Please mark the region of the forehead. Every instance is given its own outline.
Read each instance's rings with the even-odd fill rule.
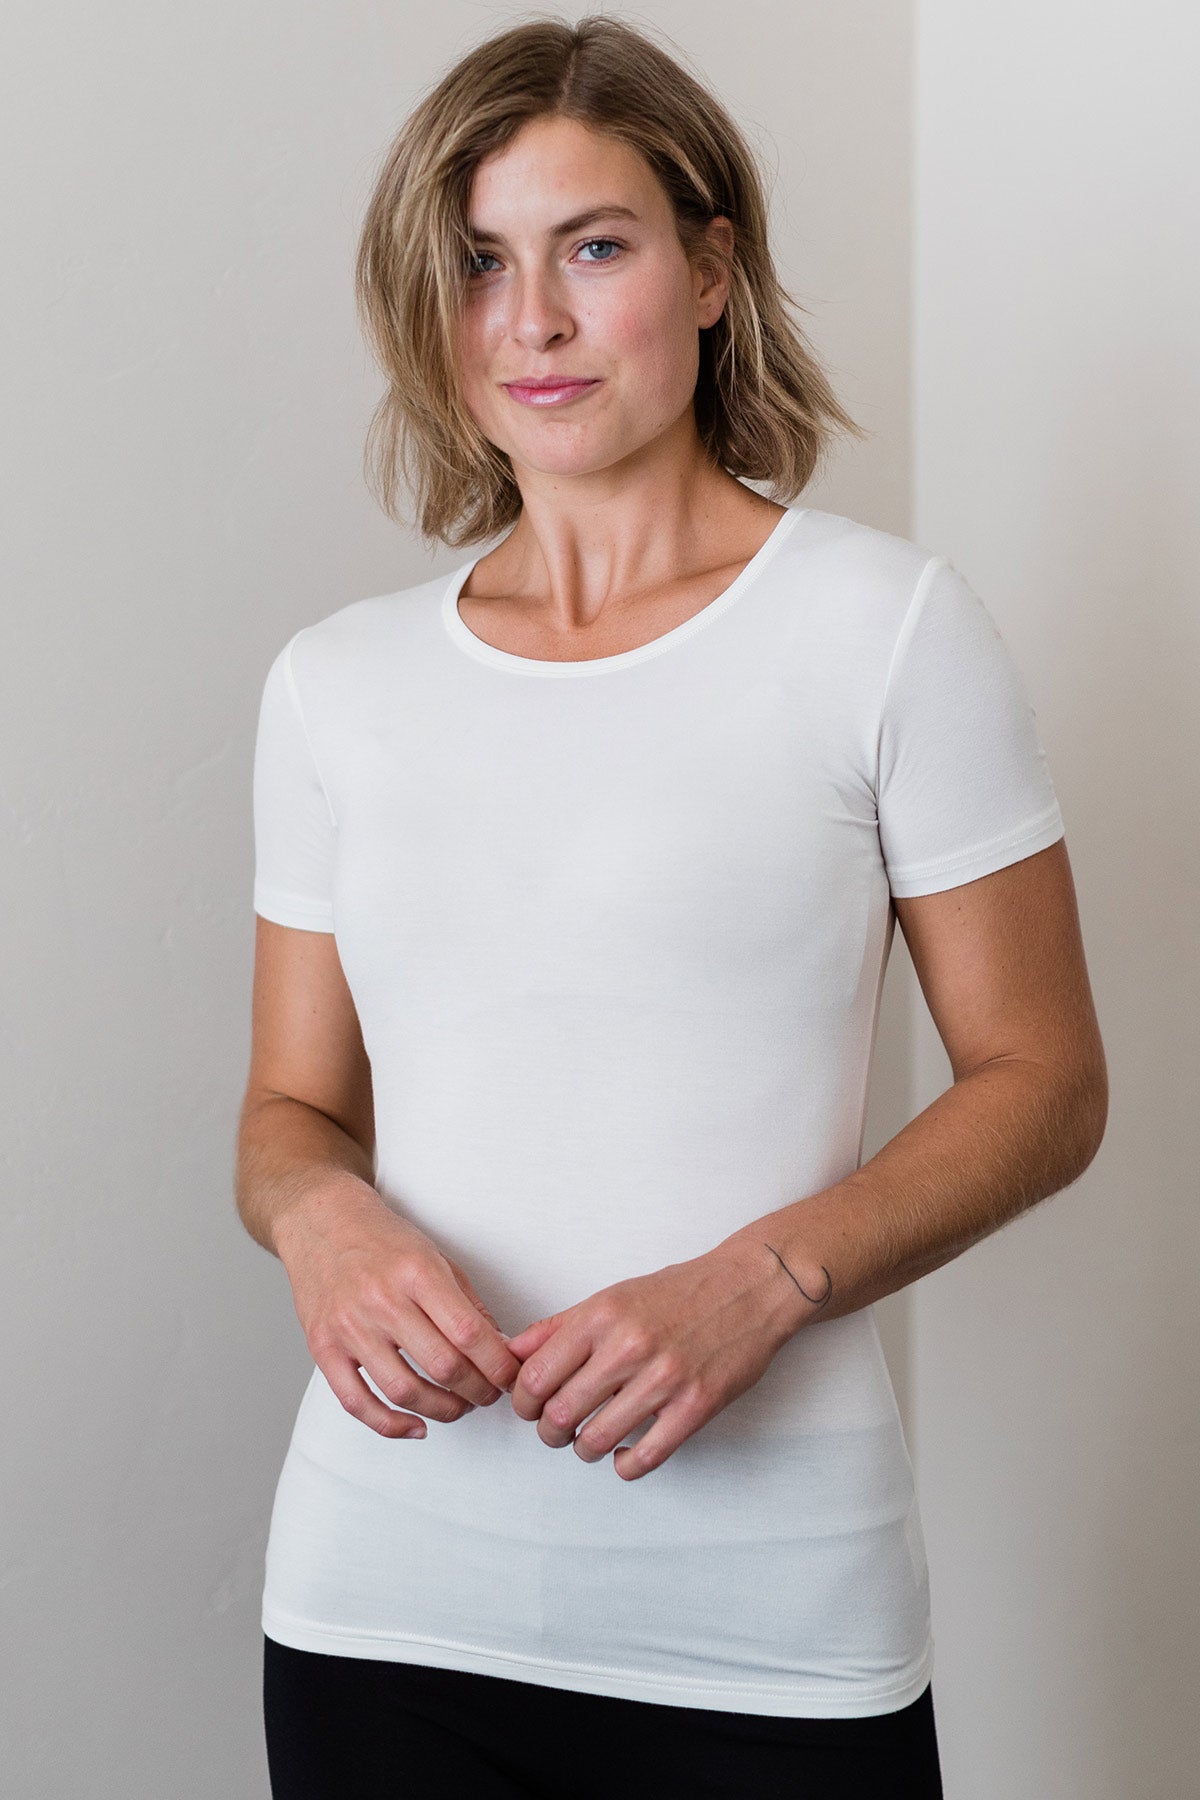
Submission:
[[[649,222],[667,208],[666,197],[648,163],[634,147],[571,119],[545,118],[526,122],[507,146],[480,162],[473,174],[469,199],[470,228],[481,235],[499,232],[516,221],[540,230],[554,230],[578,215],[604,208],[622,208]]]

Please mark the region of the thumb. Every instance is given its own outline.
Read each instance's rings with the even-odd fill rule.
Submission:
[[[505,1339],[507,1346],[512,1353],[522,1360],[533,1354],[550,1337],[561,1321],[561,1313],[531,1322],[521,1333]]]

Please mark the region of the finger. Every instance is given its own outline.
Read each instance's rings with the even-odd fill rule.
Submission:
[[[400,1302],[389,1330],[389,1340],[418,1366],[414,1375],[433,1402],[446,1409],[445,1418],[458,1418],[467,1407],[491,1404],[500,1397],[501,1388],[487,1379],[465,1348],[461,1350],[446,1331],[457,1332],[466,1340],[473,1332],[478,1338],[490,1329],[455,1287],[456,1299],[419,1302],[415,1300]],[[441,1320],[430,1315],[429,1306],[441,1305]],[[394,1381],[397,1371],[389,1363],[388,1374]],[[442,1412],[429,1411],[428,1416],[443,1416]]]
[[[555,1315],[549,1318],[538,1320],[529,1325],[520,1333],[505,1340],[509,1350],[522,1361],[533,1354],[548,1338],[558,1326],[561,1321],[561,1315]]]
[[[697,1430],[714,1412],[711,1406],[702,1408],[680,1395],[657,1409],[655,1422],[633,1446],[619,1445],[613,1455],[614,1468],[621,1478],[628,1481],[637,1479],[663,1464],[685,1440]]]
[[[389,1403],[444,1423],[453,1422],[477,1408],[458,1393],[449,1391],[430,1380],[410,1362],[400,1345],[380,1336],[357,1356],[360,1365]],[[499,1391],[492,1389],[496,1398]]]
[[[443,1257],[459,1285],[447,1291],[438,1285],[413,1294],[452,1347],[462,1351],[468,1368],[479,1371],[484,1386],[468,1393],[453,1381],[447,1383],[473,1400],[480,1399],[485,1405],[498,1396],[491,1389],[508,1390],[519,1373],[519,1363],[509,1349],[499,1324],[484,1304],[463,1269],[449,1257]],[[463,1306],[458,1288],[468,1297],[470,1308]]]
[[[615,1449],[629,1433],[639,1428],[657,1415],[661,1417],[678,1388],[660,1383],[656,1389],[643,1377],[640,1382],[632,1379],[624,1384],[614,1381],[603,1396],[597,1396],[605,1402],[580,1421],[574,1439],[575,1453],[585,1462],[599,1461]],[[558,1400],[556,1395],[546,1410],[552,1410]]]
[[[318,1365],[335,1396],[350,1415],[383,1436],[392,1438],[425,1437],[427,1428],[421,1419],[410,1413],[394,1411],[377,1398],[348,1354],[332,1353],[323,1357]]]
[[[545,1406],[588,1361],[594,1349],[592,1337],[577,1320],[574,1331],[566,1327],[549,1332],[546,1344],[524,1360],[511,1392],[511,1404],[519,1416],[527,1420],[539,1419]]]
[[[587,1415],[601,1408],[600,1418],[611,1409],[603,1404],[621,1389],[621,1381],[614,1376],[611,1382],[597,1379],[596,1359],[591,1357],[572,1381],[567,1382],[543,1404],[538,1423],[538,1436],[553,1449],[564,1449],[567,1444],[579,1444],[579,1431],[592,1431],[592,1421]],[[616,1429],[611,1444],[618,1444],[630,1426]],[[586,1462],[597,1462],[597,1455],[580,1452]],[[647,1406],[641,1406],[640,1417],[646,1417]],[[612,1445],[606,1444],[600,1454],[606,1454]],[[586,1442],[596,1442],[596,1432]]]
[[[496,1330],[503,1339],[503,1333],[498,1321],[488,1308],[463,1269],[448,1256],[446,1259],[454,1273],[457,1280],[481,1314]]]

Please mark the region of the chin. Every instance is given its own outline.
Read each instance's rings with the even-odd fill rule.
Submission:
[[[502,445],[514,469],[518,474],[527,471],[531,474],[563,478],[581,477],[596,473],[613,466],[633,451],[633,445],[627,450],[618,449],[588,453],[579,451],[567,452],[558,457],[547,455],[542,446],[533,454],[524,454],[520,447]]]

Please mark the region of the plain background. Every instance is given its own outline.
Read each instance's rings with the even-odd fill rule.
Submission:
[[[353,319],[350,264],[376,160],[414,101],[467,46],[530,14],[481,2],[157,6],[132,0],[40,10],[21,0],[8,12],[3,196],[5,363],[2,705],[4,1166],[0,1758],[13,1799],[227,1800],[267,1793],[259,1704],[259,1601],[270,1500],[310,1364],[281,1266],[247,1237],[232,1208],[233,1133],[246,1072],[253,931],[250,774],[257,701],[270,658],[299,624],[454,566],[470,552],[427,553],[377,511],[361,479],[362,441],[379,386]],[[878,1308],[919,1478],[934,1594],[935,1692],[949,1800],[1182,1800],[1200,1763],[1197,1070],[1200,303],[1196,12],[1182,4],[1055,0],[680,4],[617,11],[666,32],[742,123],[768,169],[778,262],[841,397],[873,439],[849,444],[805,498],[947,553],[984,597],[1025,675],[1062,805],[1113,1090],[1106,1143],[1080,1182]],[[881,1024],[867,1155],[948,1084],[950,1074],[897,933]]]

